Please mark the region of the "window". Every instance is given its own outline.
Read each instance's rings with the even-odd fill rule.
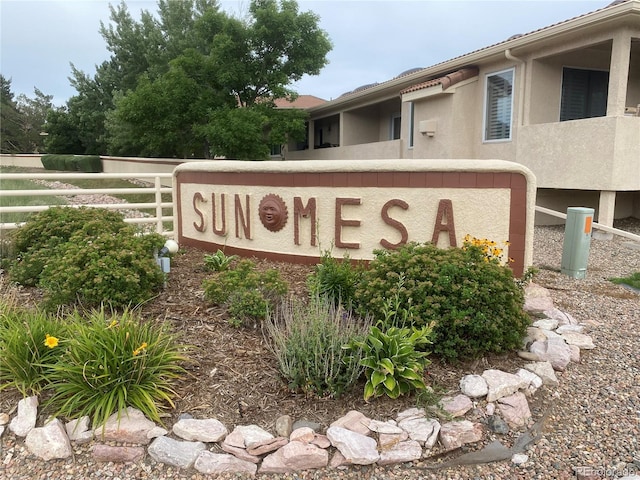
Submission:
[[[503,140],[507,140],[511,139],[511,132],[513,97],[513,84],[514,70],[510,69],[486,76],[485,107],[484,136],[484,141]]]
[[[609,76],[609,72],[605,71],[600,71],[569,68],[564,68],[563,71],[560,121],[605,116],[606,114]]]
[[[270,147],[270,156],[272,157],[277,156],[281,156],[282,154],[282,145],[280,144],[272,144]]]
[[[414,107],[414,103],[410,101],[409,106],[409,119],[410,117],[409,126],[409,148],[412,148],[414,145],[414,113],[415,115]]]
[[[401,135],[401,115],[398,113],[393,115],[391,119],[390,130],[390,139],[395,140],[400,139]]]

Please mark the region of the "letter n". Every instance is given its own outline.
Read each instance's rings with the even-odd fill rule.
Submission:
[[[242,228],[245,239],[251,239],[250,208],[250,195],[245,195],[245,209],[243,212],[240,196],[239,194],[235,194],[235,234],[236,238],[242,238],[240,234],[240,226]]]

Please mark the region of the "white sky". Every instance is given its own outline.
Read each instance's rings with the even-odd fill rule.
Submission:
[[[426,67],[504,40],[514,34],[529,32],[606,6],[611,0],[412,0],[297,0],[301,11],[312,10],[320,16],[320,23],[333,42],[333,50],[328,54],[329,63],[318,76],[303,78],[296,86],[299,94],[310,94],[329,100],[365,84],[385,81],[412,67]],[[33,97],[34,87],[54,96],[54,103],[61,105],[76,92],[67,81],[71,73],[70,62],[86,73],[94,74],[96,65],[107,59],[109,54],[98,31],[101,20],[107,24],[109,17],[108,3],[117,4],[119,0],[110,2],[102,0],[0,0],[0,72],[12,81],[12,92]],[[126,0],[130,11],[136,17],[142,9],[156,12],[156,1]],[[227,11],[239,15],[247,10],[248,1],[222,0],[221,4]]]

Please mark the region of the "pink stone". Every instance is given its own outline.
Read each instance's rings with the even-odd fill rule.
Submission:
[[[93,446],[92,453],[92,457],[97,462],[131,463],[139,460],[143,458],[145,454],[145,449],[143,447],[112,446],[101,444],[97,444]]]

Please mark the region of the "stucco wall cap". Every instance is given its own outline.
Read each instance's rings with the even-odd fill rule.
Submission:
[[[226,160],[181,164],[174,169],[174,176],[182,172],[240,172],[263,173],[296,173],[301,172],[316,173],[339,172],[402,172],[406,171],[427,172],[431,171],[442,172],[519,172],[526,176],[528,180],[535,182],[535,177],[532,171],[520,164],[503,160],[445,159],[379,159],[356,161],[332,160],[274,161],[257,162]]]

